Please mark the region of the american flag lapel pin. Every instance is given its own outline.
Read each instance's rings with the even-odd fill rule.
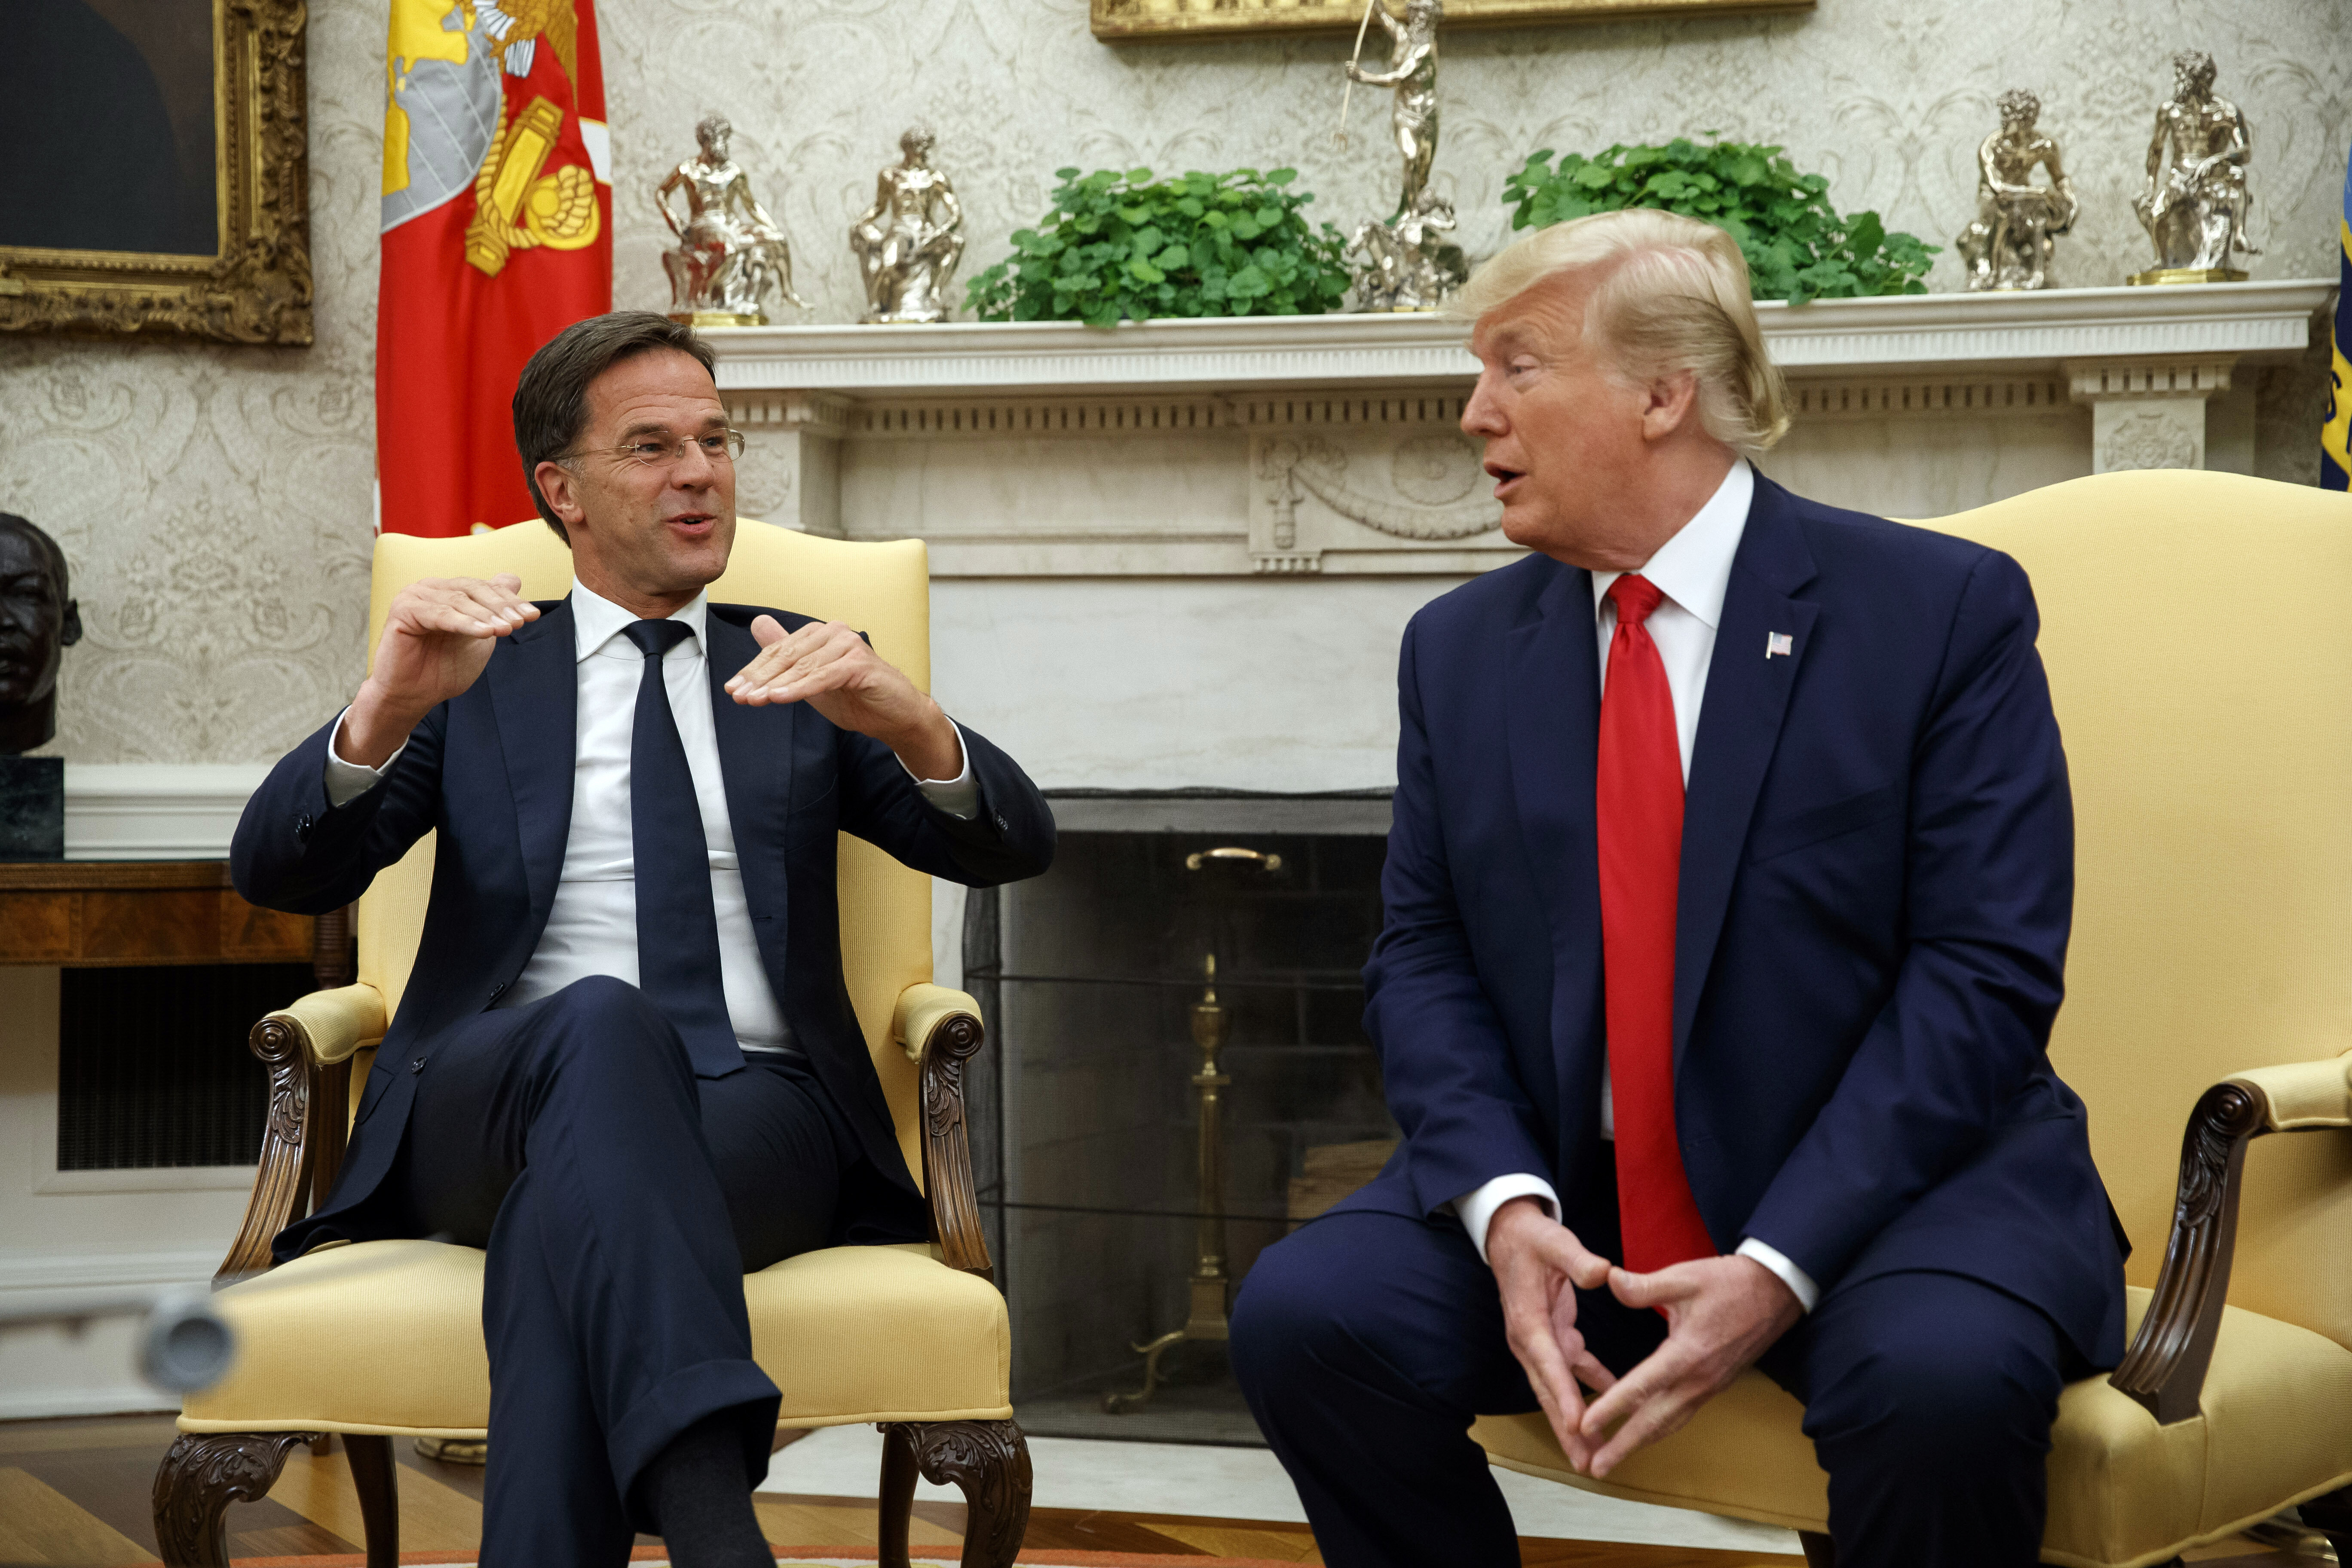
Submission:
[[[1777,656],[1793,657],[1793,639],[1790,634],[1777,632],[1768,633],[1766,658]]]

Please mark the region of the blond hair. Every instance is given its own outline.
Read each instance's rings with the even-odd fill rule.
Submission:
[[[1476,269],[1450,303],[1449,316],[1473,322],[1549,279],[1577,272],[1596,271],[1600,279],[1587,300],[1583,331],[1604,346],[1614,373],[1637,384],[1687,372],[1695,378],[1701,425],[1715,439],[1751,456],[1769,449],[1790,425],[1783,377],[1766,353],[1752,300],[1746,260],[1730,235],[1712,224],[1654,209],[1633,208],[1598,214],[1548,226],[1515,242]]]

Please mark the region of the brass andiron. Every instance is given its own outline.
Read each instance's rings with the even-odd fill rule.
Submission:
[[[1230,1280],[1226,1267],[1226,1238],[1223,1212],[1224,1186],[1221,1092],[1233,1081],[1221,1068],[1217,1057],[1228,1036],[1231,1021],[1215,994],[1215,958],[1213,952],[1204,958],[1205,986],[1202,998],[1191,1008],[1191,1033],[1201,1056],[1201,1068],[1191,1079],[1200,1095],[1197,1247],[1199,1256],[1190,1281],[1190,1311],[1184,1326],[1131,1349],[1146,1357],[1144,1384],[1139,1392],[1106,1394],[1103,1407],[1112,1415],[1132,1410],[1150,1401],[1158,1387],[1161,1357],[1174,1345],[1184,1341],[1224,1342],[1229,1338],[1227,1314]],[[1233,851],[1210,851],[1218,858],[1239,858]],[[1187,864],[1197,870],[1201,858],[1195,855]],[[1261,860],[1278,867],[1278,859],[1269,856]]]

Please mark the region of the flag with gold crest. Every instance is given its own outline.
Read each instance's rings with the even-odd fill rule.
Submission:
[[[513,445],[509,400],[529,354],[566,324],[612,308],[610,148],[593,0],[390,0],[376,370],[380,528],[394,531],[446,536],[515,521],[533,513]]]
[[[2341,490],[2352,489],[2352,163],[2347,163],[2343,211],[2339,220],[2339,288],[2333,325],[2330,405],[2321,435],[2321,484],[2324,489]]]

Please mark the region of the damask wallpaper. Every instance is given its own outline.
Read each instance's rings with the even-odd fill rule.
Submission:
[[[310,9],[310,158],[318,346],[306,351],[12,339],[0,343],[0,508],[30,515],[65,543],[88,636],[67,658],[59,752],[80,762],[248,762],[274,757],[344,701],[361,674],[373,465],[372,364],[385,16],[381,0],[313,0]],[[2205,47],[2254,129],[2256,277],[2332,276],[2336,200],[2352,132],[2352,7],[2327,0],[1823,0],[1813,14],[1455,33],[1444,39],[1444,126],[1433,182],[1463,213],[1461,238],[1475,258],[1505,238],[1499,182],[1527,153],[1704,132],[1786,143],[1799,164],[1831,175],[1833,199],[1945,246],[1971,213],[1973,146],[1997,121],[1991,100],[2011,85],[2034,89],[2085,202],[2081,228],[2059,250],[2062,284],[2115,283],[2147,259],[2129,206],[2172,50]],[[1002,255],[1007,234],[1043,211],[1056,166],[1297,167],[1320,215],[1345,229],[1393,202],[1382,93],[1357,94],[1351,149],[1333,145],[1343,43],[1326,38],[1108,47],[1088,36],[1086,0],[604,0],[599,6],[615,159],[617,304],[662,308],[661,227],[646,193],[662,170],[692,152],[694,120],[714,108],[733,119],[736,156],[793,237],[799,285],[820,321],[853,321],[863,304],[845,236],[908,123],[927,121],[968,210],[967,276]],[[2321,377],[2309,361],[2263,375],[2259,415],[2291,478],[2308,479]],[[1930,286],[1956,286],[1948,249]]]

